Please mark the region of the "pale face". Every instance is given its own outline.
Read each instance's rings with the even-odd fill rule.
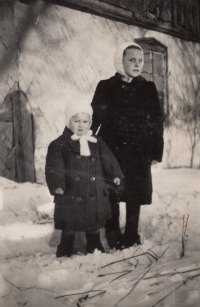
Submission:
[[[79,114],[75,114],[70,120],[69,125],[69,129],[75,134],[79,136],[81,136],[87,133],[91,125],[90,117],[89,114],[85,113],[77,113]]]
[[[137,49],[127,49],[123,57],[123,64],[125,73],[131,78],[137,77],[137,76],[141,75],[142,70],[144,62],[143,53],[141,50]]]

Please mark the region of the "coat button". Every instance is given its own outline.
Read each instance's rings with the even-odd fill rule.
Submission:
[[[77,159],[81,159],[81,156],[79,155],[76,156]]]
[[[91,201],[94,201],[95,199],[95,197],[91,197]]]
[[[91,181],[95,181],[97,179],[95,177],[91,177]]]
[[[80,181],[80,177],[75,177],[76,182],[77,181]]]
[[[82,199],[83,198],[79,197],[78,196],[77,201],[81,202],[79,201],[82,201]]]
[[[93,156],[91,160],[94,162],[96,161],[96,158],[94,157]]]

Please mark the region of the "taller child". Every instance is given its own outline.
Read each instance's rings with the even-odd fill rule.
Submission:
[[[141,74],[144,63],[144,57],[142,48],[137,44],[131,42],[120,45],[116,51],[115,58],[115,62],[116,74],[109,79],[100,81],[97,86],[93,99],[92,104],[94,111],[94,115],[92,128],[95,133],[100,125],[99,134],[117,158],[124,173],[125,177],[125,190],[120,200],[126,202],[126,223],[123,241],[122,237],[119,226],[119,208],[117,196],[111,191],[110,200],[112,211],[112,218],[107,221],[106,226],[107,237],[110,247],[120,249],[123,243],[125,247],[129,247],[135,244],[141,244],[138,229],[140,210],[141,205],[151,204],[152,200],[152,187],[151,164],[162,161],[163,149],[163,124],[162,115],[157,90],[154,83],[143,78]]]

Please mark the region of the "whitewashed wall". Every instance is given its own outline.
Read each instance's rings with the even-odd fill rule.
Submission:
[[[182,94],[182,89],[186,89],[186,82],[192,98],[194,90],[188,80],[193,71],[187,71],[187,79],[185,75],[185,61],[192,61],[190,50],[194,51],[193,57],[198,65],[200,74],[200,49],[198,44],[186,43],[187,50],[184,49],[181,41],[164,34],[139,28],[85,13],[55,5],[49,5],[43,9],[44,4],[41,0],[37,5],[29,21],[28,17],[22,25],[21,21],[28,11],[28,6],[17,2],[15,8],[16,27],[27,28],[25,37],[20,39],[19,70],[19,80],[21,89],[27,94],[31,109],[34,116],[35,150],[35,163],[37,182],[44,182],[44,171],[45,157],[48,144],[64,130],[64,111],[66,102],[74,99],[73,97],[79,95],[86,97],[90,101],[99,80],[108,78],[115,73],[113,58],[114,52],[118,43],[144,37],[154,37],[168,47],[169,93],[169,103],[175,106],[180,103],[179,99]],[[165,129],[165,152],[162,167],[189,166],[190,152],[189,140],[186,129],[181,126],[181,129],[174,125]],[[195,157],[195,164],[198,168],[200,162],[199,153],[197,149]],[[199,73],[192,76],[198,83]]]

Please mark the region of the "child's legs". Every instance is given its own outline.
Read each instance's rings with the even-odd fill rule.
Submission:
[[[67,227],[64,231],[63,229],[61,235],[60,244],[58,246],[56,254],[57,257],[61,257],[66,256],[68,257],[72,255],[73,253],[73,247],[75,236],[75,232],[69,227]]]
[[[101,252],[105,252],[105,251],[102,245],[100,238],[100,232],[101,231],[97,230],[93,232],[86,232],[87,247],[86,249],[88,253],[93,253],[95,249],[97,249],[101,251]]]

